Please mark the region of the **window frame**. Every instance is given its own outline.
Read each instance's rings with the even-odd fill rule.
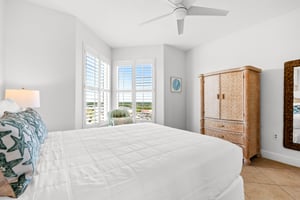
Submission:
[[[155,122],[156,120],[156,72],[155,59],[138,59],[136,60],[131,60],[115,61],[113,67],[113,88],[112,107],[114,108],[118,108],[118,93],[122,92],[123,93],[132,93],[131,97],[132,99],[132,103],[133,117],[136,122]],[[152,119],[150,120],[137,120],[136,117],[136,93],[139,92],[152,92]],[[144,65],[145,64],[151,64],[152,66],[152,89],[150,90],[136,90],[136,66],[140,65]],[[132,68],[132,89],[130,90],[119,90],[118,87],[118,67],[120,66],[131,66]]]

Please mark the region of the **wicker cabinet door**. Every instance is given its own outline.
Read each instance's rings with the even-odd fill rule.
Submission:
[[[220,107],[219,100],[220,96],[219,94],[220,90],[219,85],[220,87],[219,80],[220,75],[213,75],[211,76],[206,76],[204,80],[204,117],[212,118],[216,118],[219,119],[220,115]]]
[[[244,114],[243,107],[244,88],[243,79],[243,71],[239,71],[237,72],[225,73],[220,75],[220,82],[221,88],[220,96],[221,100],[220,103],[221,110],[220,117],[221,119],[232,120],[243,120],[243,112]]]

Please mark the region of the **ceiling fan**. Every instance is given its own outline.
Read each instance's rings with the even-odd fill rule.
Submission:
[[[192,6],[192,4],[197,0],[167,0],[170,5],[173,9],[173,11],[169,13],[162,15],[146,21],[141,24],[142,25],[147,24],[151,22],[159,20],[173,14],[174,15],[176,20],[177,20],[177,25],[178,33],[179,35],[183,34],[184,24],[184,18],[187,16],[225,16],[227,15],[229,11],[220,9],[209,8],[205,7]]]

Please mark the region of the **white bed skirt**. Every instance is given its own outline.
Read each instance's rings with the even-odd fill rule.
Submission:
[[[216,200],[244,200],[244,187],[243,180],[241,176],[239,176],[232,182],[226,190],[225,190],[218,196]]]

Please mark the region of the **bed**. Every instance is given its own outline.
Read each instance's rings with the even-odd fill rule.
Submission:
[[[76,130],[54,132],[50,132],[41,146],[35,172],[32,179],[24,193],[17,198],[21,200],[97,200],[207,200],[244,200],[243,181],[240,175],[242,164],[242,151],[240,147],[226,141],[208,136],[172,128],[152,123],[140,123],[119,126]],[[9,197],[0,197],[1,200],[14,199]]]

